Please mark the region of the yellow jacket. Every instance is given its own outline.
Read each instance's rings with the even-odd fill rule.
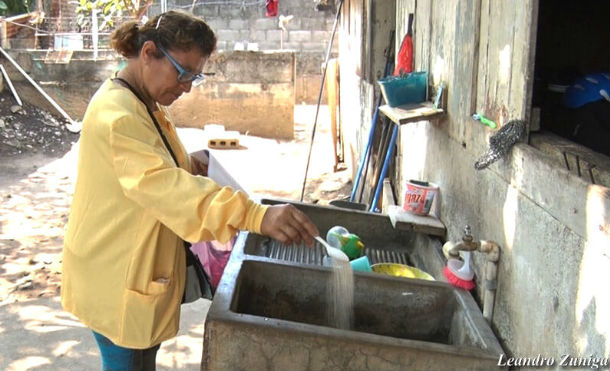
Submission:
[[[176,335],[179,325],[180,306],[185,284],[185,252],[179,237],[190,242],[209,240],[226,241],[240,229],[259,233],[266,207],[251,201],[243,192],[235,192],[229,187],[222,188],[208,178],[189,174],[190,159],[178,137],[175,128],[166,117],[165,110],[156,111],[155,115],[180,164],[179,169],[166,149],[143,104],[126,88],[108,79],[92,98],[83,121],[78,158],[78,173],[64,245],[61,300],[63,308],[77,316],[85,325],[107,337],[119,346],[142,349],[150,347]]]

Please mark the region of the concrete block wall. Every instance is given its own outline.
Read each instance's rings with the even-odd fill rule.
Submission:
[[[222,124],[227,129],[262,137],[282,139],[292,139],[294,135],[295,73],[295,53],[290,51],[221,51],[211,57],[206,68],[217,72],[206,83],[192,89],[190,93],[173,103],[170,109],[175,123],[180,126],[202,128],[207,124]]]
[[[227,130],[234,130],[258,136],[281,139],[292,139],[294,132],[295,77],[295,51],[223,51],[213,54],[205,69],[217,73],[200,86],[194,88],[169,107],[177,126],[202,128],[207,124],[223,124]],[[84,114],[90,98],[104,81],[119,67],[119,58],[104,58],[95,61],[90,59],[87,52],[76,52],[70,63],[44,63],[45,51],[23,51],[18,53],[10,53],[19,65],[75,120],[81,120]],[[0,58],[22,99],[51,112],[56,112],[54,107],[9,63]]]
[[[297,103],[316,104],[319,93],[323,63],[334,23],[335,15],[332,11],[315,11],[313,0],[280,0],[278,16],[266,17],[265,1],[240,3],[220,0],[200,0],[193,8],[193,13],[203,18],[218,35],[218,51],[230,51],[243,46],[246,51],[250,47],[263,51],[270,50],[291,50],[296,52],[297,71],[295,98]],[[190,10],[192,5],[191,0],[176,0],[174,4],[168,3],[168,9],[179,9]],[[287,31],[282,31],[279,26],[279,15],[294,17],[285,26]],[[335,34],[331,56],[336,56],[338,52],[338,36]],[[149,14],[153,15],[159,12],[159,5],[155,4],[150,9]],[[324,94],[322,104],[327,101]]]
[[[215,31],[218,35],[218,50],[233,50],[238,43],[256,43],[259,50],[289,49],[299,52],[318,52],[324,55],[329,41],[334,20],[334,14],[328,11],[316,11],[312,0],[280,0],[278,16],[270,17],[265,16],[265,6],[264,1],[254,2],[243,4],[237,2],[207,1],[199,1],[193,8],[193,13],[202,17]],[[286,31],[282,31],[279,25],[279,16],[290,16],[294,16],[286,25]],[[177,0],[173,7],[190,9],[192,2],[188,0]],[[156,14],[157,9],[151,8],[151,14]],[[171,4],[168,8],[172,8]]]

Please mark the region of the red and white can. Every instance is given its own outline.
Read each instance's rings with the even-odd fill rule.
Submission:
[[[429,182],[414,180],[409,180],[406,185],[406,191],[403,205],[403,209],[408,212],[419,215],[427,215],[429,212],[435,196],[439,188],[436,184]]]

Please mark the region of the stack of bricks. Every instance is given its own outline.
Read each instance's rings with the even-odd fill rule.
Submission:
[[[5,49],[11,49],[11,39],[14,39],[19,33],[22,38],[27,37],[33,40],[34,36],[34,31],[30,28],[24,26],[29,26],[28,22],[32,16],[29,13],[5,18],[0,22],[0,46]],[[28,35],[24,35],[25,32]]]

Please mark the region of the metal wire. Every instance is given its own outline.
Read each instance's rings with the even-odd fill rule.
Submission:
[[[259,6],[263,6],[266,4],[266,0],[244,1],[228,0],[224,1],[220,0],[214,0],[208,1],[204,0],[200,0],[190,5],[173,5],[172,8],[184,9],[187,8],[193,8],[196,6],[202,6],[225,5],[235,5],[240,6],[240,8],[252,7]]]

